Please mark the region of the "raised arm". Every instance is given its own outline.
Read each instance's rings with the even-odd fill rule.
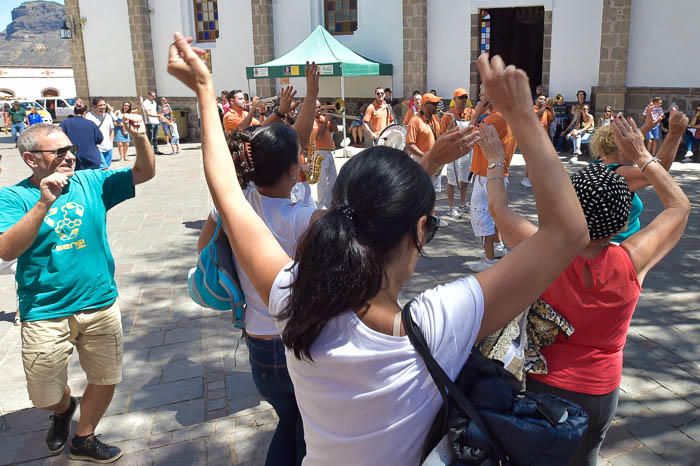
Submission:
[[[260,124],[264,126],[276,122],[282,122],[285,115],[291,111],[292,102],[297,92],[291,85],[284,88],[281,92],[279,98],[279,106]]]
[[[537,231],[491,268],[477,275],[483,291],[485,308],[479,338],[483,337],[502,327],[520,313],[540,295],[589,241],[585,218],[567,174],[546,134],[532,109],[530,89],[526,74],[512,66],[505,68],[502,59],[496,55],[489,64],[487,55],[481,55],[477,63],[488,96],[494,107],[504,115],[525,157],[530,175],[539,218],[539,227]],[[504,182],[504,167],[497,167],[489,170],[487,185],[490,193],[494,188],[488,185]]]
[[[642,283],[648,271],[670,252],[673,247],[677,244],[686,226],[690,210],[690,202],[681,189],[664,167],[655,161],[645,148],[643,142],[643,137],[636,127],[632,119],[626,120],[620,116],[616,116],[612,123],[618,145],[623,149],[624,153],[634,161],[640,168],[642,173],[654,188],[664,207],[663,211],[646,227],[631,236],[623,242],[622,246],[628,253],[637,273],[638,281]]]
[[[266,225],[246,200],[240,186],[236,181],[236,172],[219,119],[216,104],[216,96],[210,73],[200,57],[204,52],[190,46],[191,38],[186,39],[179,33],[175,33],[175,42],[170,48],[168,72],[196,92],[199,103],[202,121],[202,150],[205,176],[216,207],[221,216],[229,234],[229,240],[236,258],[249,277],[264,303],[268,302],[271,288],[275,278],[279,272],[290,260]]]
[[[688,117],[674,107],[671,111],[669,118],[669,130],[657,154],[659,161],[666,171],[669,171],[675,158],[679,145],[683,138],[685,131],[688,126]],[[640,170],[638,166],[621,166],[615,171],[625,178],[628,184],[630,191],[634,192],[651,185],[648,179]],[[642,131],[638,129],[639,135],[645,135]],[[632,127],[636,130],[636,124]],[[631,158],[631,155],[625,158]]]
[[[300,147],[305,148],[308,144],[313,128],[314,117],[316,110],[316,101],[318,97],[319,87],[319,73],[318,66],[314,63],[306,62],[305,70],[306,74],[307,93],[303,101],[299,115],[294,125],[296,131],[299,138]]]
[[[490,213],[493,217],[499,231],[503,237],[507,246],[512,249],[537,232],[537,227],[521,216],[510,209],[504,183],[496,179],[487,183],[487,188]],[[489,163],[494,163],[501,167],[505,160],[505,152],[497,131],[493,126],[483,124],[479,126],[480,139],[479,144]]]
[[[123,123],[131,136],[136,150],[136,158],[132,170],[132,176],[134,185],[138,185],[151,179],[155,176],[155,154],[145,131],[145,125],[141,116],[137,114],[123,114]]]

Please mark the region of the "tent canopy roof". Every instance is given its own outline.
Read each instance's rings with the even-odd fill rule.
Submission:
[[[248,79],[287,77],[301,77],[305,75],[305,61],[315,62],[320,66],[320,76],[366,76],[391,75],[393,71],[392,65],[375,62],[365,58],[346,47],[337,40],[323,27],[319,25],[315,30],[293,49],[284,55],[269,62],[254,66],[246,67],[246,74]]]

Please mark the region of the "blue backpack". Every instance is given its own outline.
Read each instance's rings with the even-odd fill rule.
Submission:
[[[222,228],[223,223],[220,216],[212,238],[199,254],[197,266],[188,272],[188,293],[195,303],[203,307],[224,311],[233,310],[234,324],[236,328],[244,329],[245,308],[246,302],[234,264],[232,251],[227,237]]]

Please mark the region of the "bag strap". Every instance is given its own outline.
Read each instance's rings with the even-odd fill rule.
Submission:
[[[503,449],[475,407],[450,378],[434,358],[420,329],[412,318],[410,310],[413,299],[402,308],[402,319],[406,333],[416,352],[420,355],[444,400],[447,405],[447,397],[451,398],[468,418],[474,422],[487,439],[493,453],[498,461],[506,465],[508,458]]]

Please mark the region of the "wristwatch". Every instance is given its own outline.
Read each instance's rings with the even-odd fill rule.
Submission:
[[[500,161],[501,162],[490,162],[488,165],[488,169],[493,169],[499,166],[505,169],[504,162]]]

